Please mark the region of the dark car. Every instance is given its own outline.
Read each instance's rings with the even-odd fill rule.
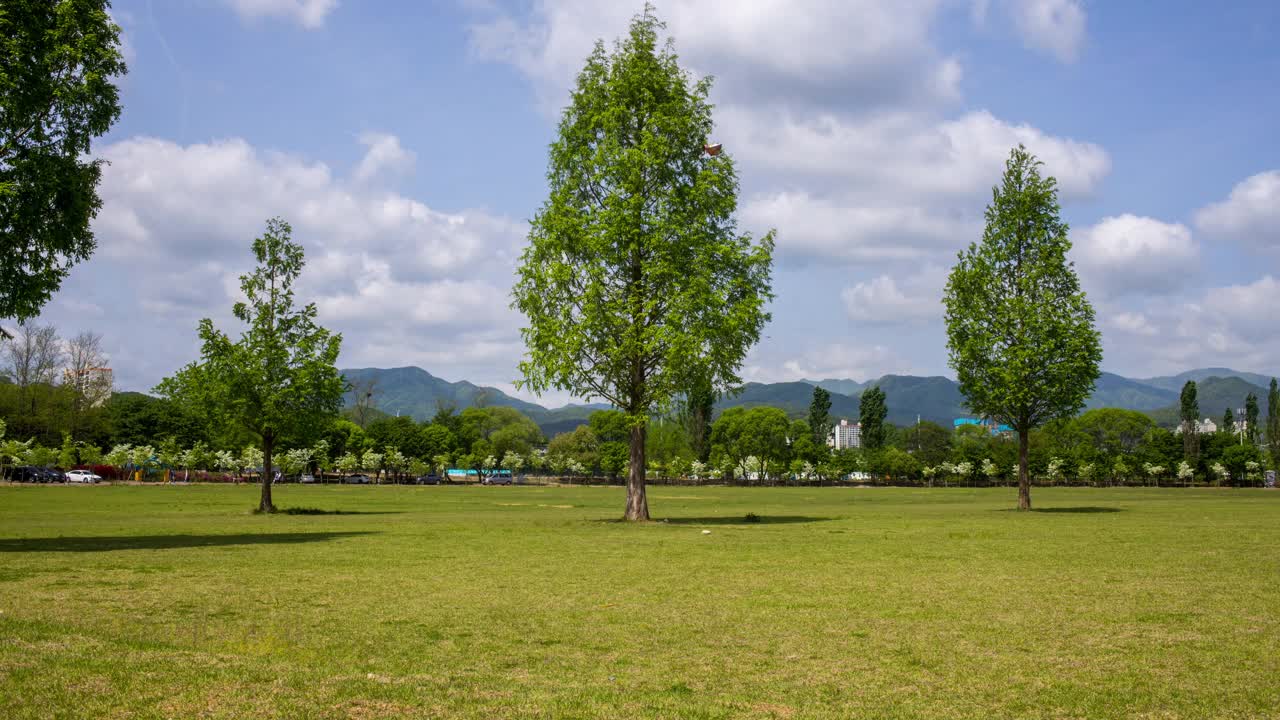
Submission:
[[[21,482],[44,483],[49,481],[48,476],[38,468],[33,466],[17,466],[9,473],[9,480],[13,482]]]
[[[343,478],[341,483],[348,484],[370,484],[371,480],[368,476],[360,474],[355,474]]]
[[[420,476],[414,479],[415,484],[424,485],[437,485],[441,484],[441,478],[435,474],[429,474],[427,475]]]
[[[47,477],[46,482],[66,482],[66,475],[62,471],[55,468],[48,467],[38,468]]]

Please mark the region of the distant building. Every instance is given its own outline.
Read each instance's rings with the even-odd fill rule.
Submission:
[[[1012,434],[1013,430],[1010,426],[1003,424],[997,424],[995,421],[988,418],[956,418],[953,423],[954,429],[958,429],[963,426],[971,425],[986,428],[991,436]]]
[[[1195,431],[1199,434],[1211,434],[1217,432],[1218,426],[1211,418],[1205,418],[1204,420],[1195,422]],[[1184,426],[1180,423],[1174,430],[1175,434],[1181,434]],[[1240,430],[1237,426],[1236,431]],[[1239,425],[1238,421],[1235,425]]]
[[[110,398],[113,386],[113,372],[110,368],[102,367],[92,367],[78,372],[71,369],[64,370],[64,384],[73,387],[79,395],[85,399],[90,407],[97,407],[106,403]]]
[[[847,419],[841,419],[829,435],[827,445],[836,450],[861,447],[861,428],[860,423],[850,424]]]

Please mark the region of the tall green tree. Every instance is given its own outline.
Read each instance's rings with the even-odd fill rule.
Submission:
[[[886,437],[885,420],[887,416],[887,400],[885,392],[877,385],[864,391],[860,399],[860,405],[861,443],[864,450],[873,451],[878,450],[884,446]]]
[[[1268,395],[1268,414],[1266,428],[1266,439],[1273,465],[1280,469],[1280,390],[1276,378],[1272,378],[1270,384]]]
[[[1258,437],[1259,404],[1258,399],[1255,393],[1249,392],[1245,401],[1245,436],[1250,444],[1256,444]]]
[[[1229,406],[1224,409],[1224,413],[1222,419],[1222,426],[1218,431],[1226,435],[1230,435],[1235,432],[1234,425],[1235,422],[1232,410]]]
[[[687,391],[682,404],[680,417],[688,436],[689,444],[694,454],[695,459],[705,463],[710,454],[710,433],[715,402],[718,397],[709,379],[703,375],[696,378]]]
[[[1180,397],[1180,413],[1184,454],[1184,460],[1194,467],[1198,463],[1199,451],[1198,433],[1199,421],[1199,408],[1197,394],[1197,386],[1194,380],[1188,380],[1183,386]]]
[[[814,386],[808,417],[808,423],[815,445],[825,444],[833,426],[832,418],[830,414],[831,406],[831,399],[830,394],[825,388]]]
[[[649,516],[645,487],[645,440],[648,417],[664,411],[699,377],[707,377],[716,392],[738,385],[740,364],[770,316],[764,308],[771,297],[772,231],[757,243],[735,228],[738,184],[731,155],[703,153],[713,129],[708,78],[694,79],[679,66],[672,42],[658,42],[663,25],[648,6],[610,54],[599,41],[579,76],[549,152],[549,197],[534,218],[513,291],[514,305],[528,318],[523,333],[529,356],[521,365],[522,385],[539,392],[553,387],[589,398],[604,398],[626,413],[631,428],[625,519],[646,520]]]
[[[304,248],[292,241],[290,225],[279,218],[268,221],[266,233],[252,243],[258,267],[240,278],[245,301],[235,303],[233,314],[247,327],[236,342],[215,327],[210,319],[202,320],[198,329],[202,342],[201,359],[159,384],[157,392],[186,404],[205,408],[212,416],[241,425],[258,439],[262,454],[263,471],[259,512],[272,512],[273,453],[280,439],[308,440],[332,422],[339,410],[346,384],[335,367],[342,339],[317,324],[315,304],[295,307],[293,286],[304,266]]]
[[[107,0],[0,0],[0,317],[22,321],[37,315],[75,264],[88,258],[96,245],[90,223],[102,205],[97,193],[103,160],[90,159],[91,141],[107,132],[120,115],[119,93],[114,81],[127,71],[120,49],[120,29],[110,19]]]
[[[1067,224],[1061,220],[1055,178],[1040,176],[1040,162],[1021,145],[1011,151],[1001,184],[993,188],[993,198],[985,213],[986,225],[982,239],[961,253],[949,277],[944,297],[950,365],[956,370],[961,390],[971,410],[1011,426],[1018,436],[1019,510],[1031,509],[1028,458],[1030,430],[1054,418],[1069,417],[1081,409],[1097,381],[1102,352],[1092,308],[1067,257],[1070,246]]]

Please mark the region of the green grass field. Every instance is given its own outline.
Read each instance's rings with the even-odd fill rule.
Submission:
[[[1253,718],[1280,717],[1280,492],[1257,490],[1035,489],[1038,513],[1011,513],[1015,490],[650,488],[651,509],[661,521],[637,527],[616,522],[623,504],[620,488],[282,487],[276,494],[280,506],[342,511],[338,514],[253,516],[257,487],[0,487],[0,718]]]

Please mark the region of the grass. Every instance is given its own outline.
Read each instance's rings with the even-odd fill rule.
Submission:
[[[1255,718],[1280,716],[1280,493],[1257,490],[1035,489],[1038,513],[1009,512],[1013,490],[650,488],[651,509],[660,520],[641,527],[620,523],[620,488],[283,487],[276,500],[297,513],[254,516],[255,487],[21,487],[0,487],[0,718]]]

